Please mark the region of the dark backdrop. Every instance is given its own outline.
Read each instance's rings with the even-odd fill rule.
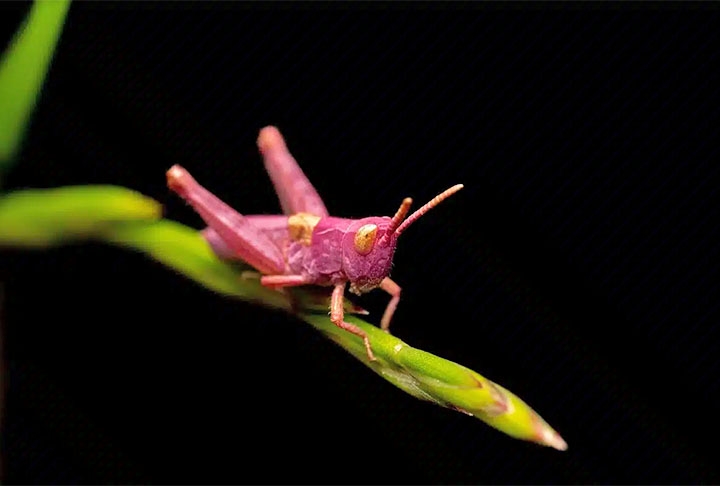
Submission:
[[[186,166],[201,182],[244,214],[280,211],[255,146],[257,131],[275,123],[333,214],[351,217],[392,214],[405,195],[423,201],[456,182],[467,188],[414,226],[400,242],[392,275],[405,289],[393,332],[408,343],[463,364],[516,392],[554,426],[570,444],[565,454],[508,438],[470,417],[415,400],[373,374],[300,320],[215,295],[138,254],[99,245],[77,245],[41,252],[3,251],[5,365],[9,383],[2,441],[6,482],[61,483],[680,483],[717,482],[718,392],[718,238],[719,16],[712,10],[670,6],[619,8],[620,4],[392,4],[92,3],[73,3],[21,160],[7,180],[7,189],[105,182],[132,187],[163,202],[169,217],[200,228],[200,219],[165,188],[164,171],[176,162]],[[3,47],[29,7],[17,2],[0,6]],[[388,298],[378,291],[360,299],[377,321]]]

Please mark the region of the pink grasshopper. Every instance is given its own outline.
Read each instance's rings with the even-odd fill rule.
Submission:
[[[359,295],[379,287],[392,296],[381,319],[381,328],[388,332],[391,319],[399,302],[401,289],[389,276],[398,237],[415,221],[436,205],[462,188],[461,184],[453,186],[440,194],[406,218],[413,200],[406,197],[393,217],[371,217],[359,219],[347,219],[330,216],[322,200],[289,151],[281,134],[274,126],[261,129],[257,142],[267,171],[278,195],[284,215],[241,215],[203,187],[181,166],[175,165],[167,171],[168,187],[189,203],[209,226],[202,232],[219,257],[243,260],[262,273],[261,285],[272,288],[308,285],[333,286],[330,308],[330,319],[335,325],[362,338],[370,361],[375,360],[367,334],[360,328],[344,321],[344,291],[349,281],[351,293]]]

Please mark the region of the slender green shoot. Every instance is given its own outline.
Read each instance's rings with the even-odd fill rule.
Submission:
[[[413,347],[356,316],[346,316],[346,320],[362,328],[368,335],[377,360],[370,363],[360,338],[335,326],[328,317],[329,290],[319,287],[312,287],[281,291],[267,289],[260,285],[258,275],[248,267],[219,259],[198,231],[173,221],[161,219],[160,205],[153,200],[128,189],[112,186],[76,186],[44,190],[17,191],[0,198],[0,247],[44,248],[53,245],[89,240],[101,241],[143,253],[178,273],[211,290],[227,296],[286,311],[307,322],[380,376],[414,397],[473,416],[510,436],[563,450],[567,448],[566,443],[544,420],[516,395],[468,368]],[[346,309],[349,313],[363,314],[363,310],[348,302]]]
[[[0,60],[0,172],[4,171],[17,155],[39,96],[57,44],[70,3],[70,0],[37,0],[33,5],[27,18],[18,31]]]

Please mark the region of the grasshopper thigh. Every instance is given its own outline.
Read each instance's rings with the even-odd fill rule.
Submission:
[[[288,149],[284,139],[277,128],[273,126],[267,126],[260,131],[257,141],[258,147],[263,157],[265,167],[271,179],[284,213],[288,215],[298,213],[309,213],[321,217],[329,215],[324,203],[317,191],[299,166],[297,162]]]
[[[198,183],[187,170],[178,165],[174,165],[167,172],[168,187],[175,192],[192,206],[205,222],[220,238],[235,255],[261,272],[267,274],[279,274],[284,273],[285,263],[281,250],[270,238],[248,220]]]

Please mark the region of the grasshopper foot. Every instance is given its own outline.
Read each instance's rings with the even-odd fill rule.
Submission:
[[[348,323],[341,319],[336,319],[331,318],[332,322],[337,326],[353,334],[362,338],[364,343],[368,358],[371,361],[377,361],[372,350],[369,339],[366,333],[360,328],[354,324]]]
[[[376,361],[376,359],[373,352],[372,351],[369,339],[366,334],[363,339],[367,354],[369,360],[372,361]]]

